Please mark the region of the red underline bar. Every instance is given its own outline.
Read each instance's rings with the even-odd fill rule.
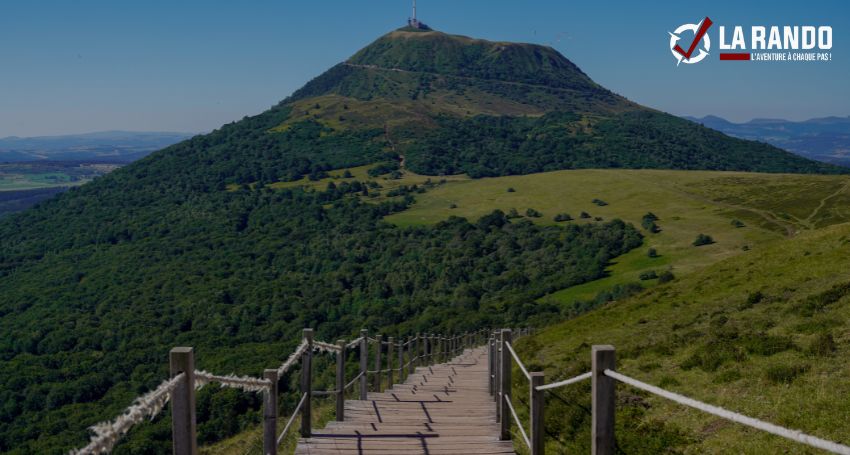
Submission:
[[[744,61],[748,61],[751,60],[751,53],[720,53],[719,56],[720,60]]]

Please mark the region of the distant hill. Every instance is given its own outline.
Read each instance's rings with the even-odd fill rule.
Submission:
[[[126,163],[140,158],[152,152],[169,146],[193,136],[191,133],[158,132],[105,131],[101,132],[67,135],[28,137],[11,137],[0,138],[0,162],[12,162],[46,160],[59,161],[103,160]]]
[[[811,159],[844,166],[850,166],[850,117],[825,117],[796,122],[780,119],[754,119],[744,123],[734,123],[716,116],[709,116],[698,118],[684,116],[687,119],[738,138],[762,141]]]

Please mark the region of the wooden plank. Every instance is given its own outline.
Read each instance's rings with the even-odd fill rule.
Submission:
[[[488,390],[488,348],[465,350],[444,364],[416,367],[405,380],[380,393],[368,393],[365,400],[349,400],[344,403],[345,421],[330,421],[322,430],[314,430],[312,437],[300,439],[295,454],[339,455],[350,454],[424,454],[433,455],[462,454],[466,455],[515,454],[511,441],[499,441],[500,426],[496,419],[496,405]],[[438,347],[429,345],[436,352]]]

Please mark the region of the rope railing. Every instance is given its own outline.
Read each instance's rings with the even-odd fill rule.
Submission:
[[[315,339],[313,342],[314,349],[324,352],[333,353],[340,352],[341,350],[339,346],[321,341]]]
[[[276,439],[276,445],[279,446],[282,442],[289,430],[296,417],[297,417],[307,398],[309,394],[303,393],[298,404],[290,417],[282,431]]]
[[[317,391],[315,390],[311,392],[313,396],[328,396],[335,395],[340,392],[337,390],[321,390]]]
[[[536,387],[535,386],[535,390],[542,391],[553,389],[569,385],[586,380],[591,378],[593,372],[587,372],[569,379]]]
[[[196,390],[210,383],[215,382],[219,383],[222,387],[228,387],[241,389],[248,392],[260,392],[267,391],[271,385],[271,381],[261,378],[257,378],[246,376],[224,375],[217,375],[201,370],[195,370],[194,374],[195,386]]]
[[[396,369],[384,369],[380,370],[367,370],[366,373],[369,374],[387,373],[391,371],[398,370]]]
[[[795,441],[807,445],[837,454],[850,455],[850,446],[840,444],[809,435],[798,430],[794,430],[782,427],[719,407],[708,404],[643,382],[609,369],[605,369],[603,373],[607,376],[632,386],[689,407],[744,425]]]
[[[531,376],[514,350],[510,342],[506,342],[505,345],[516,363],[527,379],[531,380]]]
[[[363,339],[363,337],[361,337],[353,340],[344,346],[348,349],[358,346],[359,344]]]
[[[308,349],[308,345],[306,341],[302,341],[302,342],[280,367],[277,368],[277,373],[279,377],[284,375],[300,358],[303,354]]]
[[[139,397],[118,417],[110,422],[102,422],[90,427],[94,433],[88,445],[80,449],[70,451],[70,455],[95,454],[106,453],[110,452],[119,439],[135,425],[142,422],[147,418],[152,418],[158,414],[170,399],[171,394],[181,381],[185,380],[185,374],[181,373],[168,380],[163,381],[157,388]]]
[[[345,390],[346,390],[356,383],[363,375],[364,377],[364,373],[361,372],[356,376],[348,383],[342,388]]]
[[[153,418],[171,401],[173,451],[175,455],[196,454],[197,446],[195,434],[195,390],[212,383],[249,392],[262,392],[264,397],[263,454],[275,455],[297,416],[301,415],[301,437],[308,437],[311,433],[311,397],[316,396],[336,396],[336,418],[341,422],[344,418],[344,392],[360,381],[360,399],[366,399],[368,387],[367,375],[373,375],[375,390],[380,391],[385,382],[387,387],[391,387],[396,375],[400,382],[405,374],[412,374],[415,366],[426,366],[442,358],[448,359],[451,354],[473,342],[473,338],[468,338],[463,346],[460,342],[463,337],[428,334],[419,334],[408,338],[406,342],[391,337],[383,341],[382,336],[369,337],[367,331],[361,330],[361,336],[348,342],[340,340],[335,344],[313,339],[313,329],[304,329],[301,342],[279,367],[265,370],[262,378],[231,374],[221,375],[194,368],[194,353],[192,348],[175,348],[170,352],[171,378],[163,382],[155,389],[139,397],[120,415],[112,421],[99,423],[90,428],[93,434],[86,447],[70,451],[74,455],[108,453],[132,427],[148,418]],[[280,379],[299,363],[301,364],[301,397],[281,433],[276,435],[278,388]],[[312,357],[314,351],[336,354],[337,386],[330,390],[312,390]],[[360,348],[360,372],[348,382],[344,383],[346,349]],[[368,370],[368,342],[381,343],[375,349],[376,361],[374,370]],[[381,359],[386,354],[386,368],[381,368]],[[409,361],[403,364],[405,356]]]
[[[527,447],[531,448],[531,442],[516,412],[508,395],[504,395],[504,399],[510,411],[514,421],[515,421],[520,432]]]
[[[614,417],[616,404],[616,383],[619,382],[698,410],[725,419],[806,445],[840,455],[850,455],[850,446],[813,436],[800,431],[783,427],[700,401],[651,385],[617,372],[613,346],[593,345],[592,350],[592,371],[549,384],[544,384],[544,374],[540,372],[529,372],[517,354],[512,343],[512,331],[507,328],[492,334],[486,344],[489,350],[488,388],[497,403],[497,420],[501,425],[500,440],[511,439],[511,422],[515,422],[524,442],[529,447],[531,455],[542,455],[544,451],[544,392],[588,380],[592,380],[592,455],[612,455],[616,453]],[[511,372],[514,361],[529,380],[530,401],[529,406],[530,434],[525,431],[511,400]]]

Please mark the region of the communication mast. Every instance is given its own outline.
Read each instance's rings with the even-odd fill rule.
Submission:
[[[408,20],[408,26],[417,29],[426,30],[430,30],[428,26],[417,19],[416,0],[412,0],[413,7],[412,8],[412,16]]]

